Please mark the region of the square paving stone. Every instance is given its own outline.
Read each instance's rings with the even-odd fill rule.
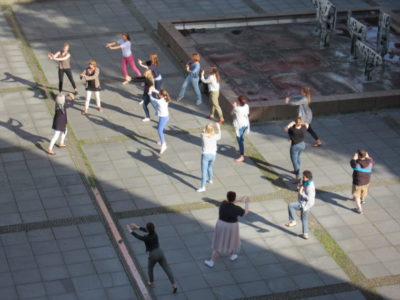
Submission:
[[[400,253],[393,247],[383,247],[381,248],[373,249],[372,252],[381,262],[389,261],[400,260]]]
[[[268,288],[266,283],[263,281],[252,281],[254,282],[240,283],[239,286],[245,297],[252,297],[266,295],[271,293],[271,292]]]
[[[280,293],[298,289],[299,288],[293,280],[289,277],[282,277],[278,278],[274,278],[267,281],[267,285],[268,287],[271,292],[276,293]]]
[[[375,255],[373,255],[371,251],[365,250],[361,250],[363,251],[356,251],[347,253],[350,258],[357,266],[374,263],[378,263],[378,260]]]
[[[217,299],[215,295],[212,290],[208,289],[198,289],[200,290],[191,291],[184,293],[187,295],[188,299],[194,300],[198,300],[211,299],[209,300]]]
[[[224,285],[226,286],[222,286],[214,287],[213,289],[214,293],[217,297],[217,299],[238,298],[240,298],[244,296],[242,292],[238,286],[236,285]]]
[[[45,289],[42,283],[29,283],[31,284],[18,285],[16,286],[18,295],[20,299],[25,299],[37,297],[44,297],[46,294]]]
[[[377,292],[386,299],[396,299],[400,293],[400,286],[398,283],[397,285],[393,285],[380,287],[377,288]]]

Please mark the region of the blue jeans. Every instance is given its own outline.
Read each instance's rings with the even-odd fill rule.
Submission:
[[[190,82],[192,84],[194,91],[196,95],[196,102],[201,102],[202,100],[202,96],[199,87],[199,79],[200,78],[196,77],[195,78],[190,75],[187,75],[185,79],[178,95],[178,99],[182,99],[184,96],[187,86],[189,83]]]
[[[209,181],[213,179],[213,169],[212,169],[216,156],[215,154],[202,154],[201,168],[202,172],[201,187],[205,187],[207,179],[207,176]]]
[[[157,128],[159,137],[162,144],[166,143],[165,142],[164,133],[164,129],[169,119],[169,116],[165,116],[167,117],[159,117],[159,121],[158,126]]]
[[[306,211],[303,211],[302,207],[300,203],[301,202],[293,202],[288,205],[289,221],[295,221],[295,219],[296,215],[295,210],[301,211],[301,215],[302,227],[303,234],[308,234],[308,214],[310,213],[310,209]]]
[[[240,155],[244,155],[244,135],[246,131],[249,128],[246,126],[244,127],[242,127],[238,129],[239,136],[236,136],[239,147]]]
[[[153,102],[152,103],[148,94],[144,94],[143,97],[143,101],[144,101],[142,105],[144,112],[145,112],[146,118],[150,118],[149,109],[148,110],[148,105],[150,102],[155,110],[156,110],[156,108]]]
[[[290,148],[290,156],[295,174],[297,179],[301,178],[300,177],[300,173],[301,161],[300,157],[301,153],[305,150],[305,144],[304,142],[300,142],[300,143],[292,145]]]
[[[161,90],[162,83],[162,79],[158,80],[154,80],[155,85],[155,89],[159,91]]]

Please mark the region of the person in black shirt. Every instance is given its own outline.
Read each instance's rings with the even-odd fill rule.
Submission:
[[[300,174],[301,162],[300,157],[301,153],[305,150],[305,144],[304,140],[305,138],[305,134],[307,131],[309,124],[302,122],[301,117],[296,117],[294,121],[290,123],[285,127],[285,131],[288,132],[290,140],[291,140],[290,155],[294,171],[294,173],[296,176],[295,182],[298,183],[300,182]]]
[[[160,91],[161,90],[162,80],[162,76],[158,68],[159,66],[159,62],[158,55],[155,53],[151,53],[153,54],[150,54],[149,60],[144,63],[143,62],[143,61],[139,59],[138,62],[140,66],[146,69],[150,69],[152,72],[154,78],[154,82],[156,90]]]
[[[240,242],[238,218],[248,214],[249,204],[249,197],[243,197],[236,201],[236,193],[230,190],[227,194],[227,200],[223,201],[219,208],[219,218],[216,224],[213,237],[212,246],[213,251],[210,259],[203,262],[210,268],[214,266],[215,259],[221,254],[229,254],[231,262],[238,258],[237,253],[240,247]],[[245,208],[235,205],[234,202],[238,202],[243,200],[245,203]]]
[[[149,252],[148,263],[148,271],[149,281],[148,283],[151,287],[154,283],[153,269],[156,263],[159,263],[167,275],[172,285],[173,293],[177,293],[177,286],[174,277],[165,257],[162,250],[159,247],[158,235],[155,231],[155,227],[153,223],[150,222],[146,224],[146,228],[138,226],[137,224],[127,224],[127,228],[130,233],[135,237],[145,243],[146,252]],[[146,235],[142,235],[138,234],[133,230],[138,229],[146,233]]]

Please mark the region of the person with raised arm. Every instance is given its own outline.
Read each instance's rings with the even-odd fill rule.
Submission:
[[[169,280],[172,285],[172,292],[175,293],[177,292],[177,287],[175,279],[162,250],[159,245],[158,235],[155,230],[155,226],[153,222],[148,222],[145,227],[138,226],[137,224],[127,224],[127,230],[136,238],[144,242],[146,248],[146,252],[148,252],[148,275],[149,279],[148,284],[150,286],[154,286],[154,266],[158,263],[162,268],[166,274]],[[141,235],[135,232],[135,230],[139,230],[147,234]]]
[[[132,53],[131,46],[131,39],[129,35],[129,34],[125,32],[121,34],[121,39],[117,41],[106,43],[106,48],[113,50],[121,49],[122,53],[122,60],[121,64],[122,68],[122,72],[125,80],[124,79],[123,84],[128,84],[132,79],[132,78],[129,74],[127,68],[127,66],[128,62],[132,69],[138,77],[142,76],[140,71],[137,67],[134,60],[134,54]]]
[[[48,53],[48,58],[57,62],[58,62],[58,72],[59,86],[58,84],[59,93],[61,93],[63,89],[63,82],[64,74],[66,74],[74,90],[74,94],[77,95],[78,91],[75,82],[73,78],[71,69],[70,64],[71,55],[69,52],[70,46],[68,43],[64,43],[63,48],[55,53]]]
[[[230,190],[227,194],[227,199],[222,202],[219,208],[219,216],[215,228],[212,241],[212,254],[210,259],[204,261],[205,265],[211,268],[213,267],[217,258],[222,254],[228,254],[231,261],[235,261],[238,257],[238,253],[241,243],[240,238],[238,218],[248,215],[249,209],[249,204],[250,200],[249,197],[243,197],[237,200],[236,199],[236,193]],[[245,202],[245,209],[235,204],[239,202]]]

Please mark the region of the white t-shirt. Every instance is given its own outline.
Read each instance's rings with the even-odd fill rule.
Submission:
[[[168,117],[169,115],[168,104],[169,104],[163,97],[159,98],[160,99],[153,97],[150,93],[148,94],[152,102],[154,102],[158,105],[156,105],[157,109],[157,116],[160,117]]]
[[[211,154],[216,155],[217,149],[217,141],[221,139],[221,132],[219,131],[218,133],[211,136],[206,136],[203,132],[201,136],[202,138],[202,153],[205,154]]]
[[[233,120],[233,124],[236,130],[239,130],[239,128],[246,127],[250,128],[249,115],[249,108],[248,104],[246,104],[242,106],[237,106],[232,110]]]
[[[215,92],[220,90],[220,85],[217,81],[216,76],[213,74],[206,79],[205,78],[203,74],[201,77],[202,82],[208,84],[209,91],[211,91]]]
[[[125,41],[121,39],[117,42],[121,47],[123,57],[130,57],[128,56],[132,55],[131,48],[131,42],[129,41]]]

